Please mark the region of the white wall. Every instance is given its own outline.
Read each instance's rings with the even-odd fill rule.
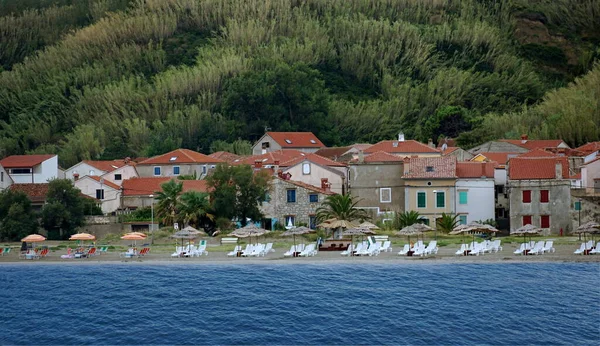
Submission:
[[[12,185],[12,180],[7,171],[0,165],[0,191],[1,191],[7,188],[11,185]]]
[[[494,171],[494,181],[495,185],[506,185],[507,181],[507,173],[506,168],[495,168]]]
[[[15,183],[21,183],[25,184],[30,183],[47,183],[49,180],[59,178],[58,156],[53,156],[40,164],[32,168],[33,174],[29,173],[25,174],[10,174],[14,184]]]
[[[95,175],[100,176],[106,173],[105,171],[96,168],[84,162],[81,162],[65,170],[65,175],[66,179],[74,180],[73,174],[76,172],[79,174],[79,178],[83,178],[85,176],[91,175]]]
[[[283,172],[292,174],[291,180],[303,182],[321,188],[321,178],[327,178],[329,183],[331,183],[331,191],[340,194],[342,193],[342,187],[344,183],[344,179],[347,175],[337,170],[333,171],[308,161],[304,161],[292,167],[282,168]],[[303,163],[310,163],[310,174],[303,174]]]
[[[121,192],[110,187],[105,184],[101,184],[97,181],[88,177],[84,177],[74,182],[74,186],[80,190],[85,195],[96,199],[96,189],[104,189],[104,198],[101,207],[104,214],[112,213],[118,209],[120,204],[120,196]]]
[[[467,215],[467,223],[479,220],[495,219],[495,203],[494,180],[490,178],[488,179],[458,179],[456,183],[456,193],[455,197],[456,201],[456,215]],[[467,204],[460,204],[460,191],[467,191]]]
[[[137,170],[132,166],[126,165],[105,174],[101,176],[105,181],[109,181],[117,185],[121,186],[123,181],[124,180],[136,177],[138,177]],[[115,174],[121,174],[121,180],[115,180]]]

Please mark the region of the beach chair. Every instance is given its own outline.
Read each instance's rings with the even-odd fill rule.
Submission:
[[[596,254],[600,253],[600,241],[598,241],[596,245],[590,252],[590,254]]]
[[[293,244],[288,251],[284,253],[284,257],[289,257],[293,256],[293,255],[295,252],[295,247]]]
[[[359,256],[363,251],[365,247],[365,244],[363,243],[358,243],[350,255],[355,254],[353,255]]]
[[[243,257],[247,257],[251,255],[254,250],[254,246],[250,244],[248,244],[244,250],[242,252],[241,256]]]
[[[261,256],[265,248],[265,245],[259,243],[253,248],[251,253],[248,255],[252,257],[257,257]]]
[[[273,248],[272,250],[273,243],[267,243],[262,252],[260,255],[264,257],[267,254],[271,252],[274,252]]]
[[[425,255],[437,254],[438,251],[437,242],[438,241],[432,240],[425,249]]]
[[[538,241],[534,246],[533,248],[529,250],[528,254],[531,255],[539,255],[543,254],[544,242],[545,241]]]
[[[4,249],[1,255],[3,255],[1,256],[7,255],[11,252],[11,248],[9,247],[8,247],[4,248]]]
[[[97,248],[93,247],[91,248],[90,248],[86,254],[86,255],[88,258],[92,256],[96,255],[96,249]]]
[[[407,255],[407,254],[410,250],[410,246],[409,244],[405,244],[403,247],[403,249],[398,252],[398,255],[403,256],[403,255]]]
[[[134,248],[129,248],[127,252],[123,252],[119,254],[119,257],[122,258],[131,258],[135,256],[137,256],[137,254]],[[179,256],[179,252],[176,256],[173,256],[174,254],[171,256],[174,257],[175,257]]]
[[[305,247],[305,248],[299,255],[300,257],[304,257],[313,256],[314,254],[315,248],[315,244],[310,244]]]
[[[527,245],[526,243],[521,243],[520,247],[516,250],[514,252],[515,255],[523,255],[525,252]]]
[[[240,253],[242,246],[240,245],[236,245],[232,251],[228,253],[227,254],[228,257],[236,257],[239,251]]]
[[[340,254],[343,256],[348,256],[354,251],[354,247],[353,244],[350,244],[347,249],[342,251]]]
[[[501,241],[502,240],[496,239],[498,240],[494,240],[491,244],[492,250],[496,253],[502,250]]]
[[[542,253],[549,252],[555,253],[555,248],[553,246],[553,241],[551,240],[547,240],[549,241],[546,241],[544,246],[542,250]]]
[[[61,255],[61,259],[73,259],[74,257],[73,252],[72,254],[72,250],[71,248],[67,248],[67,254],[63,255]]]
[[[461,245],[460,249],[455,252],[456,257],[457,256],[461,256],[464,255],[466,250],[467,250],[467,244],[463,244],[465,243],[461,244]]]
[[[47,248],[45,248],[41,250],[37,255],[37,259],[38,259],[42,258],[47,257],[48,253],[49,253],[49,249]]]
[[[380,249],[381,252],[392,252],[391,241],[387,240],[389,241],[384,241],[383,244]]]
[[[579,248],[580,249],[575,250],[574,254],[583,254],[586,249],[586,243],[581,243],[581,244]]]

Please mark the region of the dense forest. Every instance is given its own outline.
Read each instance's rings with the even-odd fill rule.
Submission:
[[[401,130],[410,138],[421,140],[443,136],[458,137],[460,144],[467,147],[497,137],[514,137],[527,132],[531,138],[562,138],[572,145],[600,139],[600,1],[590,0],[123,0],[0,0],[0,156],[18,153],[58,153],[64,167],[85,159],[147,156],[182,147],[209,153],[215,144],[257,140],[267,128],[277,131],[312,131],[329,146],[392,139]]]

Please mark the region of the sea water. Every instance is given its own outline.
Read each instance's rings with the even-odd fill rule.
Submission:
[[[489,344],[494,345],[541,344],[597,345],[600,341],[600,265],[595,263],[475,264],[419,264],[415,265],[373,264],[224,265],[218,264],[149,265],[136,263],[114,264],[0,265],[0,344],[112,344],[394,344],[439,345],[462,344]]]

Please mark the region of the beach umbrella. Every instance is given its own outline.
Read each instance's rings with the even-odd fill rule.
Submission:
[[[76,240],[81,242],[80,244],[80,246],[83,241],[89,240],[91,241],[96,239],[97,238],[93,235],[86,233],[78,233],[73,235],[68,239],[71,240]]]
[[[241,228],[235,230],[229,234],[229,235],[242,238],[249,237],[251,241],[252,236],[259,237],[257,236],[263,235],[268,232],[266,230],[258,227],[253,224],[249,224]]]
[[[512,235],[518,235],[523,234],[524,238],[524,245],[526,242],[526,238],[527,234],[537,234],[541,232],[541,229],[535,226],[530,224],[526,224],[521,227],[514,230],[511,230],[510,233]]]
[[[144,239],[148,237],[147,236],[145,233],[137,232],[129,232],[123,235],[137,235],[143,237]]]
[[[296,245],[295,238],[296,235],[301,235],[306,234],[313,233],[316,231],[307,227],[301,226],[302,227],[298,227],[292,228],[282,233],[281,236],[293,236],[294,249],[296,249]]]
[[[366,233],[367,232],[372,232],[371,230],[364,228],[350,228],[342,232],[343,237],[344,236],[351,236],[351,247],[353,244],[353,236],[358,235],[364,236]],[[351,256],[353,256],[354,252],[353,250],[351,253]]]
[[[474,243],[475,232],[486,233],[495,233],[500,231],[496,229],[496,228],[492,226],[487,224],[483,224],[475,222],[472,222],[466,225],[460,225],[455,228],[454,229],[450,234],[457,234],[461,232],[465,233],[470,232],[472,232],[473,237],[473,241]],[[452,233],[456,231],[457,233]]]
[[[370,222],[366,221],[357,226],[362,229],[379,230],[380,228],[376,225]]]
[[[431,231],[434,229],[429,226],[424,224],[418,223],[404,227],[399,231],[395,232],[396,235],[405,236],[407,236],[409,244],[410,244],[410,236],[416,235],[417,236],[423,234],[424,232]]]
[[[46,240],[47,239],[43,236],[38,234],[31,234],[20,240],[23,242],[42,242]]]
[[[194,234],[201,234],[202,232],[193,227],[189,225],[182,229],[182,231],[186,231],[191,233]]]
[[[322,227],[328,229],[329,229],[335,232],[338,228],[346,229],[358,227],[356,225],[350,221],[346,220],[343,220],[333,219],[329,222],[326,222],[328,223]]]
[[[600,225],[596,222],[590,221],[592,222],[589,222],[579,226],[573,233],[578,234],[583,234],[584,236],[584,244],[585,250],[587,250],[587,246],[586,235],[589,234],[593,234],[600,233]]]
[[[177,239],[181,239],[182,243],[182,248],[184,239],[188,239],[188,243],[189,245],[189,240],[196,238],[198,235],[197,233],[182,229],[174,233],[171,237]]]
[[[132,240],[135,242],[134,245],[135,247],[137,244],[137,240],[142,240],[146,239],[146,236],[143,234],[134,234],[138,232],[134,232],[126,234],[122,236],[121,235],[121,239],[126,240]]]

